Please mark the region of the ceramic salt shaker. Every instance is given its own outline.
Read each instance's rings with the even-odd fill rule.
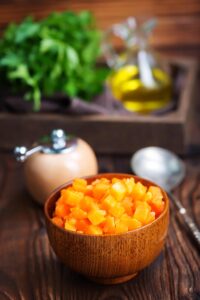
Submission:
[[[50,137],[44,142],[36,145],[32,148],[28,150],[25,146],[17,147],[15,148],[14,153],[17,161],[24,162],[24,166],[25,178],[28,190],[34,199],[41,204],[45,204],[44,203],[50,193],[59,186],[74,178],[93,175],[97,173],[98,171],[97,159],[93,150],[87,142],[81,139],[64,134],[66,133],[61,129],[56,129],[51,132]]]

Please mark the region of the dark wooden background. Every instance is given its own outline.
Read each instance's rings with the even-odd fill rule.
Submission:
[[[126,18],[131,15],[144,19],[154,16],[157,17],[159,26],[155,30],[152,40],[153,45],[164,52],[172,54],[175,52],[183,57],[184,55],[200,58],[200,0],[92,0],[81,0],[77,1],[71,0],[0,0],[0,31],[2,31],[9,22],[14,21],[18,22],[27,15],[32,15],[37,18],[41,18],[53,11],[74,10],[74,11],[85,10],[91,10],[97,18],[97,25],[103,29],[107,29],[111,24],[122,21]]]

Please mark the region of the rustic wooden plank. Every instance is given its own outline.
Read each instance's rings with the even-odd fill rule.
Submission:
[[[0,208],[0,245],[0,255],[1,259],[0,270],[0,296],[2,300],[7,299],[28,300],[32,299],[45,300],[75,299],[79,300],[102,299],[144,300],[161,299],[169,300],[180,299],[198,299],[200,295],[199,283],[200,279],[200,265],[199,254],[195,244],[186,231],[183,224],[179,220],[173,205],[171,206],[170,227],[166,244],[162,253],[154,263],[143,271],[134,279],[126,283],[114,286],[102,286],[89,281],[77,274],[72,272],[57,260],[50,248],[45,229],[43,211],[38,205],[34,203],[26,191],[25,186],[22,167],[13,161],[9,155],[0,155],[0,174],[7,172],[6,180],[4,180],[4,189],[0,196],[0,202],[4,199],[4,206]],[[176,189],[176,193],[200,227],[199,213],[200,189],[200,156],[187,160],[187,177],[181,186]],[[129,166],[130,156],[98,156],[100,170],[104,170],[106,163],[108,172],[129,172]]]
[[[86,140],[94,149],[98,153],[129,153],[146,146],[151,145],[166,147],[179,153],[183,152],[185,147],[184,142],[184,126],[178,122],[148,122],[148,119],[145,123],[134,121],[129,119],[125,120],[118,118],[118,120],[112,118],[108,118],[103,121],[98,115],[95,119],[73,118],[61,116],[57,118],[41,116],[37,117],[31,115],[25,116],[8,116],[4,115],[0,115],[0,122],[1,148],[10,148],[20,144],[31,144],[42,136],[45,135],[55,128],[62,128],[67,132],[72,133]],[[176,139],[172,139],[171,132],[172,132],[176,135]],[[8,128],[5,132],[4,128]]]
[[[161,5],[158,1],[150,0],[146,1],[130,0],[123,0],[123,6],[121,0],[96,0],[92,1],[88,0],[77,1],[69,0],[66,2],[60,0],[55,1],[53,0],[33,1],[23,0],[9,0],[5,1],[1,1],[1,9],[2,15],[7,16],[11,16],[17,19],[18,15],[23,17],[27,15],[27,13],[39,14],[39,16],[46,16],[50,12],[54,10],[58,11],[62,11],[68,9],[77,11],[89,9],[90,10],[97,14],[97,16],[108,16],[110,13],[118,17],[131,15],[129,14],[133,12],[136,16],[139,15],[145,16],[154,15],[162,16],[171,15],[171,16],[176,15],[184,16],[187,15],[198,15],[200,12],[200,6],[198,0],[192,0],[189,2],[186,0],[172,1],[174,0],[163,0]]]
[[[189,46],[200,45],[200,21],[199,17],[200,13],[200,5],[198,0],[186,1],[188,0],[174,1],[162,1],[162,5],[157,1],[137,1],[125,0],[121,6],[121,0],[115,1],[112,0],[108,1],[103,0],[99,1],[60,1],[30,1],[24,0],[22,1],[7,1],[0,4],[0,27],[4,28],[9,22],[14,21],[18,22],[26,16],[28,15],[32,15],[39,19],[44,17],[53,11],[73,10],[77,11],[89,9],[93,12],[97,19],[97,24],[100,28],[105,29],[109,28],[114,23],[120,22],[122,21],[131,15],[145,19],[153,16],[157,16],[159,25],[156,29],[151,43],[155,46],[175,46],[180,45]]]

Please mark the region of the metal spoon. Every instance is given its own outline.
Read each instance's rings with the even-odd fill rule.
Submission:
[[[150,180],[154,182],[159,185],[166,190],[169,196],[173,201],[182,217],[185,222],[190,230],[199,246],[200,246],[200,231],[190,216],[188,216],[187,211],[181,203],[171,192],[175,187],[179,185],[185,176],[185,166],[181,160],[173,153],[165,149],[158,147],[147,147],[137,151],[132,157],[131,162],[131,167],[134,173],[139,176]]]

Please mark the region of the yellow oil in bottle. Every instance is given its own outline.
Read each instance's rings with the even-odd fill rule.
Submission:
[[[132,111],[145,114],[157,110],[161,109],[167,105],[171,100],[171,91],[172,89],[171,80],[168,74],[162,70],[156,67],[152,68],[152,74],[155,84],[153,87],[149,87],[145,86],[140,77],[139,70],[138,66],[134,65],[127,65],[115,71],[113,71],[108,80],[108,84],[112,92],[114,97],[122,102],[125,108]]]

